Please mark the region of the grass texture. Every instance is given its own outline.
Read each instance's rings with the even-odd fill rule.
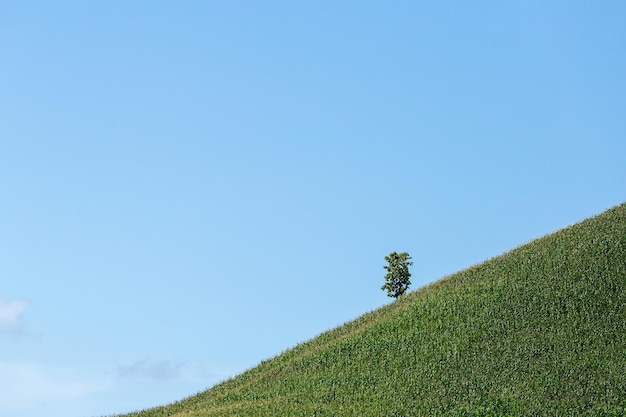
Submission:
[[[125,417],[299,416],[626,416],[626,207],[625,203],[597,216],[533,241],[407,294],[394,302],[316,337],[208,390],[172,404],[132,413]]]

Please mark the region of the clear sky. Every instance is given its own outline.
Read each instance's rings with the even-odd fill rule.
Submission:
[[[301,342],[391,301],[382,290],[384,257],[392,251],[408,251],[413,257],[413,289],[626,201],[626,3],[622,1],[382,1],[0,1],[0,414],[4,417],[89,417],[130,411],[181,399],[236,374]]]

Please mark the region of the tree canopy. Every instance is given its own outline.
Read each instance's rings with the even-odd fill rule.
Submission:
[[[397,298],[403,295],[410,285],[410,277],[409,266],[414,263],[410,261],[412,257],[406,252],[398,253],[394,251],[384,258],[389,263],[383,267],[388,271],[385,277],[385,283],[381,288],[382,290],[386,290],[389,297]]]

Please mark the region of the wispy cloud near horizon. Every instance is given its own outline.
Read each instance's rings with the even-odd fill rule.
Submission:
[[[175,363],[169,360],[155,361],[145,359],[133,363],[129,365],[118,365],[117,370],[118,377],[139,377],[158,380],[169,380],[181,378],[183,363]]]
[[[106,384],[85,380],[66,370],[57,370],[45,369],[31,362],[14,362],[0,361],[0,401],[0,414],[11,413],[38,407],[42,404],[50,404],[68,400],[76,400],[97,391],[101,391],[107,388]]]
[[[19,328],[21,324],[21,318],[28,308],[28,304],[25,302],[20,300],[10,301],[5,301],[0,298],[0,332],[12,330]]]
[[[218,372],[210,371],[203,364],[173,361],[171,360],[158,360],[142,359],[127,365],[117,365],[117,369],[116,373],[118,378],[140,378],[149,379],[157,381],[172,381],[176,380],[183,381],[201,381],[214,383],[221,379],[231,376],[238,372]]]

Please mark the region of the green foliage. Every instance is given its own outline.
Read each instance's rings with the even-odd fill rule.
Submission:
[[[383,267],[388,271],[384,278],[385,278],[385,283],[381,288],[382,290],[386,290],[389,297],[397,298],[403,295],[410,285],[410,277],[409,266],[413,264],[410,260],[411,258],[407,252],[404,252],[399,254],[394,251],[384,258],[389,263]]]
[[[423,416],[446,417],[557,416],[626,417],[626,203],[593,218],[532,242],[407,294],[396,301],[325,333],[208,390],[175,403],[131,414],[127,417],[300,416]]]

